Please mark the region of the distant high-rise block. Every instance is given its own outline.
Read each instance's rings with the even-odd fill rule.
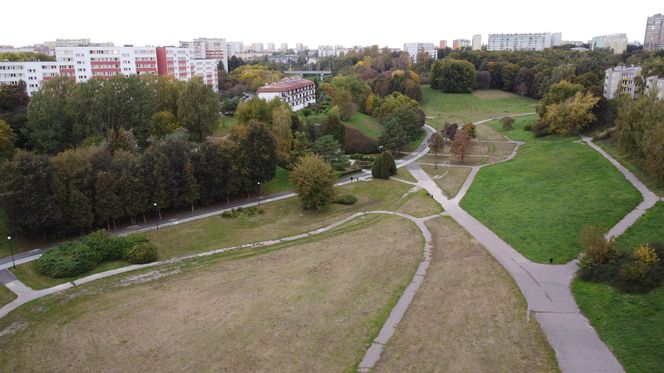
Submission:
[[[471,46],[471,41],[466,39],[457,39],[453,40],[453,49],[459,49],[466,48]]]
[[[561,45],[562,41],[562,33],[556,33],[552,34],[547,32],[548,33],[522,34],[489,34],[487,50],[491,51],[520,50],[542,51],[547,48]]]
[[[664,15],[660,14],[657,14],[647,18],[647,22],[645,35],[644,42],[644,50],[657,50],[664,49]]]
[[[445,40],[440,40],[439,43],[439,48],[442,49],[446,48],[447,46],[447,41]]]
[[[472,50],[479,51],[477,50],[481,50],[482,43],[481,41],[482,35],[480,34],[475,34],[477,35],[473,35],[472,42]]]
[[[626,49],[628,42],[627,36],[623,33],[624,34],[618,34],[598,36],[592,38],[591,45],[591,49],[601,48],[613,50],[613,54],[621,54]]]

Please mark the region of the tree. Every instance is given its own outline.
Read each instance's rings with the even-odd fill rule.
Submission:
[[[195,140],[201,142],[209,135],[213,132],[219,120],[220,104],[217,94],[213,91],[211,86],[204,84],[201,79],[195,78],[186,82],[183,89],[180,93],[177,103],[178,109],[178,119],[181,125],[189,131]]]
[[[478,71],[476,75],[475,85],[475,89],[482,90],[489,89],[491,86],[491,77],[489,72],[487,71]]]
[[[380,121],[385,124],[392,118],[397,118],[410,140],[415,140],[421,133],[425,118],[424,113],[421,109],[420,104],[416,101],[398,92],[395,92],[385,98],[376,113]]]
[[[203,204],[207,204],[228,199],[235,191],[231,189],[232,180],[235,176],[233,174],[233,166],[232,159],[237,153],[237,145],[229,142],[225,142],[221,145],[209,142],[202,144],[199,150],[198,155],[195,159],[195,175],[198,181],[200,190],[200,199]]]
[[[335,176],[332,168],[329,163],[319,156],[315,154],[306,154],[300,158],[290,174],[290,180],[295,185],[304,209],[320,209],[328,205],[334,196],[334,190]]]
[[[583,85],[572,83],[566,80],[564,80],[550,86],[549,90],[540,101],[536,109],[541,118],[544,118],[550,105],[561,103],[572,97],[574,97],[577,92],[581,92],[583,89]]]
[[[229,59],[228,60],[228,72],[230,73],[237,68],[244,65],[244,61],[240,58],[234,55]]]
[[[0,112],[15,111],[27,108],[29,101],[25,81],[19,80],[18,84],[0,84]]]
[[[61,212],[61,218],[58,223],[58,233],[84,233],[86,229],[91,228],[94,222],[93,203],[93,171],[92,166],[87,157],[87,150],[68,150],[59,154],[51,159],[54,172],[53,179],[53,188],[57,211]]]
[[[331,135],[324,135],[317,139],[314,143],[312,147],[312,151],[316,154],[320,156],[329,163],[333,164],[339,160],[342,155],[340,143]]]
[[[41,153],[56,153],[66,148],[74,145],[84,137],[74,132],[73,120],[66,108],[68,99],[76,84],[67,78],[56,78],[45,83],[44,88],[33,95],[28,108],[28,120],[25,134],[30,147]]]
[[[14,146],[16,138],[11,128],[4,120],[0,119],[0,163],[4,160],[11,159],[16,151]]]
[[[285,166],[288,162],[289,155],[293,144],[293,134],[291,128],[291,110],[282,105],[274,108],[272,111],[272,119],[270,127],[270,130],[275,139],[277,156],[280,164]]]
[[[433,88],[452,93],[471,93],[475,84],[475,80],[476,70],[474,65],[467,61],[448,59],[436,61],[433,65],[430,76],[430,80]]]
[[[514,119],[508,116],[504,116],[506,117],[501,118],[499,122],[501,123],[503,129],[506,130],[511,130],[514,128],[513,125],[515,121]]]
[[[460,160],[461,163],[463,163],[466,156],[470,153],[472,145],[470,138],[466,131],[458,131],[451,145],[451,153]]]
[[[464,131],[468,134],[471,139],[476,137],[476,128],[475,124],[471,123],[467,123],[462,127],[463,131]]]
[[[455,123],[451,123],[445,122],[443,131],[442,132],[444,137],[448,140],[453,141],[455,138],[458,131],[458,125]]]
[[[169,134],[172,133],[180,127],[175,116],[172,112],[168,111],[161,111],[152,115],[152,116],[148,130],[149,135],[158,138],[160,138]]]
[[[559,134],[566,135],[575,134],[582,130],[595,120],[596,118],[592,110],[600,99],[589,93],[585,93],[577,92],[573,97],[568,99],[562,103],[558,103],[549,105],[543,120],[555,132]]]
[[[431,150],[433,150],[436,158],[436,162],[434,166],[436,169],[437,167],[438,153],[443,150],[445,143],[445,138],[438,132],[434,132],[429,139],[429,146]]]
[[[321,121],[320,131],[321,135],[329,135],[333,136],[335,140],[341,144],[343,144],[345,139],[345,127],[341,120],[338,108],[334,106],[328,113],[326,117]]]
[[[188,159],[185,164],[183,172],[184,172],[184,194],[183,198],[185,202],[189,204],[193,213],[194,210],[194,203],[199,200],[200,196],[200,192],[199,185],[194,175],[192,162]]]
[[[397,171],[396,164],[392,155],[390,151],[383,151],[380,155],[376,157],[372,166],[372,176],[375,178],[385,179],[389,179],[391,175],[396,175]]]
[[[295,132],[295,138],[293,142],[293,149],[289,156],[289,164],[291,168],[295,166],[300,157],[311,153],[311,147],[307,137],[304,132]]]
[[[256,187],[258,182],[264,183],[275,177],[277,163],[276,144],[274,138],[265,124],[252,119],[247,125],[247,132],[246,138],[241,139],[238,143],[239,149],[239,155],[245,163],[247,180]]]
[[[399,119],[395,117],[389,120],[384,126],[385,130],[379,139],[379,144],[386,149],[397,152],[400,152],[403,147],[409,142],[409,138],[406,132]]]

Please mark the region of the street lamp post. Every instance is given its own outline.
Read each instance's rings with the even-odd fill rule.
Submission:
[[[7,236],[7,239],[10,247],[10,251],[12,259],[12,263],[14,270],[16,266],[15,265],[14,255],[13,248],[12,238],[11,236]]]
[[[157,222],[156,229],[159,230],[160,213],[159,210],[158,205],[157,203],[153,203],[154,208],[155,207],[157,214]]]
[[[261,181],[257,182],[258,188],[258,205],[260,206],[261,201],[260,186],[260,182]]]

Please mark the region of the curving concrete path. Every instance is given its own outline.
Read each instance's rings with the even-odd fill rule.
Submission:
[[[10,312],[28,302],[42,297],[69,289],[73,287],[115,275],[149,267],[153,267],[181,262],[185,260],[213,255],[235,250],[263,247],[303,239],[327,232],[343,225],[359,217],[375,214],[398,216],[411,221],[417,226],[424,238],[423,257],[410,283],[394,306],[379,333],[365,354],[359,366],[360,372],[365,372],[373,368],[381,356],[384,346],[388,342],[409,306],[423,281],[430,263],[432,252],[432,241],[431,234],[425,224],[426,220],[446,215],[445,212],[422,218],[417,218],[407,214],[399,212],[380,210],[355,213],[328,226],[305,233],[279,239],[263,241],[213,250],[201,253],[140,265],[132,265],[95,274],[49,288],[41,290],[33,290],[21,282],[9,272],[5,271],[8,275],[4,275],[0,278],[7,287],[18,296],[14,301],[0,308],[0,319]]]

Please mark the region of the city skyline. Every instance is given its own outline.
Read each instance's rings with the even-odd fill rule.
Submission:
[[[343,0],[319,14],[308,12],[308,3],[300,0],[292,1],[287,7],[271,2],[261,2],[254,8],[260,11],[247,12],[243,4],[208,5],[198,0],[190,1],[188,8],[194,10],[203,7],[208,10],[187,18],[183,12],[172,12],[173,7],[164,6],[157,8],[149,4],[119,0],[114,8],[103,8],[104,17],[88,17],[103,10],[80,0],[69,1],[68,7],[39,0],[40,11],[30,15],[31,26],[26,28],[26,19],[22,17],[8,17],[3,22],[1,45],[26,46],[60,38],[89,38],[95,42],[113,42],[117,45],[176,45],[181,41],[201,37],[224,38],[228,41],[242,41],[246,46],[256,42],[281,44],[286,43],[292,48],[300,42],[312,48],[322,45],[364,46],[375,45],[401,48],[405,42],[429,42],[437,44],[439,40],[468,39],[480,33],[485,44],[489,33],[521,33],[562,32],[563,40],[577,40],[585,42],[598,35],[626,33],[629,41],[643,42],[647,17],[664,12],[664,8],[646,0],[634,0],[629,13],[608,11],[601,13],[596,9],[600,4],[574,2],[567,0],[558,1],[555,8],[542,12],[532,9],[532,3],[518,0],[480,4],[480,10],[469,11],[465,5],[458,3],[433,6],[421,0],[409,3],[415,15],[419,9],[429,9],[426,13],[440,15],[441,22],[424,22],[417,16],[403,17],[403,9],[377,6]],[[342,27],[334,28],[333,24],[324,22],[318,27],[310,27],[310,23],[282,22],[286,18],[337,20]],[[2,5],[7,14],[24,14],[24,4],[12,2]],[[392,22],[400,27],[385,27]],[[226,12],[238,16],[223,16]]]

